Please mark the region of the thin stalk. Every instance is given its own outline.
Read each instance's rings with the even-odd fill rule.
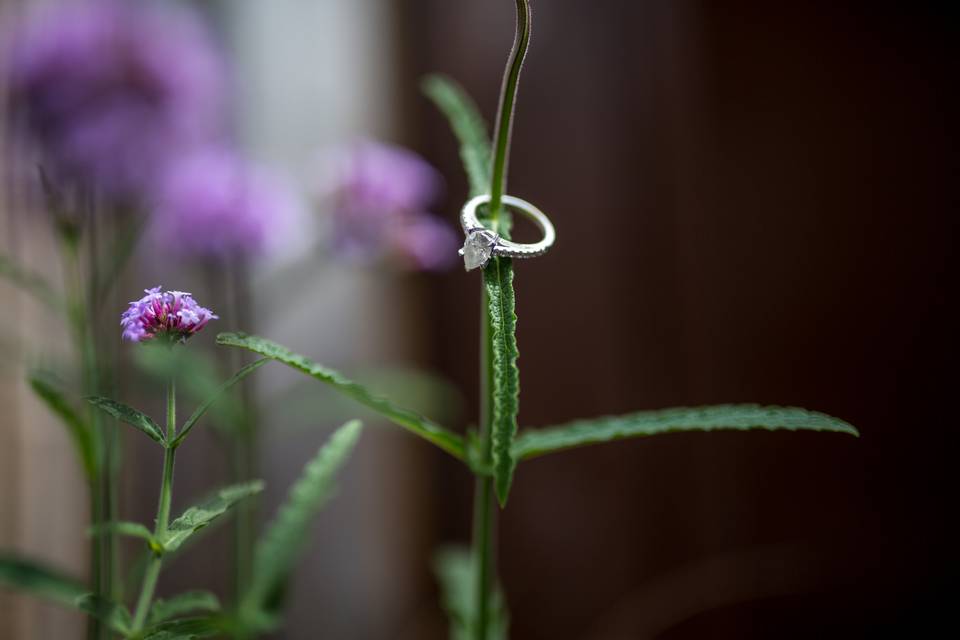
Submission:
[[[513,119],[520,73],[529,47],[531,28],[531,12],[529,0],[515,0],[517,17],[515,38],[504,75],[495,129],[490,192],[491,197],[488,214],[490,222],[489,227],[495,232],[501,232],[502,199],[506,189],[506,180]],[[477,476],[474,498],[474,527],[472,545],[475,573],[475,640],[488,640],[490,605],[490,597],[495,577],[494,541],[495,533],[493,506],[493,480],[488,476]],[[480,426],[480,443],[483,460],[489,464],[491,453],[492,407],[493,401],[492,336],[486,291],[482,285],[481,304],[481,343],[480,374],[481,387]]]
[[[505,193],[510,144],[512,133],[512,124],[520,73],[528,50],[531,32],[531,12],[529,0],[515,0],[517,17],[516,34],[505,72],[501,92],[494,137],[494,154],[493,159],[489,211],[490,220],[495,226],[498,222],[502,208],[502,198]]]
[[[77,239],[66,234],[61,234],[61,252],[63,259],[65,284],[67,291],[67,313],[75,350],[81,366],[81,385],[85,395],[97,395],[99,384],[97,374],[96,351],[91,345],[91,330],[85,302],[81,262]],[[94,476],[90,480],[89,490],[90,502],[90,517],[93,526],[99,526],[106,522],[106,512],[104,498],[106,486],[105,443],[99,411],[88,410],[88,414],[93,435],[95,453]],[[92,591],[102,598],[109,597],[109,593],[104,566],[109,532],[103,536],[91,536],[90,570]],[[90,615],[87,626],[87,639],[98,640],[103,639],[106,630],[99,620]]]
[[[132,629],[134,633],[142,630],[153,599],[163,560],[162,552],[155,552],[151,557],[145,573],[139,597],[136,605]],[[169,520],[174,474],[175,448],[167,447],[165,451],[163,473],[154,536],[157,540],[161,540],[165,537]],[[176,416],[175,383],[171,377],[167,392],[167,441],[172,442],[176,435]]]

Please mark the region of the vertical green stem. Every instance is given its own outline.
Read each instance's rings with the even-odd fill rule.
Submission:
[[[531,26],[531,12],[529,0],[515,0],[517,16],[516,33],[513,47],[507,63],[502,86],[495,130],[490,192],[491,198],[488,212],[489,226],[495,232],[506,231],[501,219],[502,201],[505,190],[513,117],[520,74],[529,45]],[[493,547],[495,534],[493,504],[493,480],[488,476],[478,476],[476,481],[474,509],[473,551],[475,576],[475,640],[488,640],[490,615],[490,599],[495,572]],[[480,377],[481,385],[480,438],[483,460],[489,463],[491,455],[492,403],[492,336],[486,291],[482,287],[481,304],[481,354]]]
[[[80,362],[81,384],[85,395],[99,395],[96,352],[92,342],[92,329],[84,295],[85,289],[77,237],[71,233],[61,233],[61,254],[63,258],[65,287],[68,293],[68,316],[76,354]],[[89,480],[91,525],[98,526],[104,524],[107,518],[104,498],[107,492],[106,442],[104,437],[103,424],[99,412],[92,410],[88,412],[95,445],[94,477]],[[101,536],[92,536],[91,541],[90,570],[92,591],[103,599],[110,596],[109,576],[104,570],[111,534],[107,531]],[[89,640],[99,640],[105,636],[106,630],[99,620],[92,616],[88,618],[87,636]]]
[[[529,45],[531,30],[531,12],[529,0],[516,0],[517,21],[515,41],[507,64],[502,86],[494,136],[494,150],[489,211],[490,219],[495,225],[498,221],[502,207],[502,198],[505,192],[509,149],[512,132],[512,124],[520,73]]]
[[[137,632],[142,630],[151,605],[162,565],[163,558],[162,551],[153,553],[146,568],[140,594],[135,609],[132,631]],[[169,446],[165,449],[163,473],[154,536],[159,541],[165,537],[169,520],[174,474],[175,448]],[[176,416],[175,383],[171,377],[167,392],[167,441],[172,442],[176,435]]]

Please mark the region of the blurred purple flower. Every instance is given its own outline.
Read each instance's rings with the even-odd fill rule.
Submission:
[[[58,177],[79,180],[104,190],[109,195],[129,196],[143,191],[162,166],[175,157],[183,147],[220,135],[226,98],[225,63],[197,14],[185,8],[108,0],[95,0],[47,9],[18,27],[12,39],[10,78],[13,110],[27,137],[40,147],[47,170]]]
[[[264,253],[289,225],[297,207],[295,196],[281,181],[260,168],[249,164],[237,154],[223,147],[211,147],[197,150],[180,158],[159,182],[153,214],[152,231],[155,241],[167,251],[189,257],[221,259],[240,255],[249,256]]]
[[[458,242],[452,229],[426,210],[442,190],[443,181],[438,172],[420,156],[406,149],[367,141],[337,152],[325,158],[323,182],[333,201],[332,225],[334,250],[344,258],[367,262],[390,258],[410,268],[425,270],[444,269],[455,261]]]
[[[153,288],[145,290],[146,296],[136,301],[130,302],[129,308],[121,315],[122,338],[134,342],[142,342],[164,337],[171,342],[184,341],[204,328],[210,320],[219,319],[212,312],[196,303],[191,294],[177,291],[162,291],[161,285]]]

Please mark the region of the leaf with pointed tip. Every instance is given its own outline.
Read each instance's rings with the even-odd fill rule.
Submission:
[[[91,404],[117,419],[127,423],[141,431],[161,445],[165,445],[165,438],[159,426],[147,415],[133,408],[108,398],[96,396],[89,396],[84,398]]]
[[[460,144],[460,156],[469,181],[471,197],[487,193],[491,182],[491,145],[486,125],[475,104],[459,84],[444,75],[429,75],[423,79],[421,86],[422,90],[444,114]]]
[[[153,534],[147,527],[140,523],[124,521],[114,521],[91,526],[88,530],[88,534],[94,536],[103,535],[107,533],[114,533],[131,537],[143,539],[152,549],[157,550],[159,544],[156,540]]]
[[[764,429],[769,430],[807,430],[843,433],[860,436],[855,427],[842,420],[822,413],[794,407],[763,406],[754,404],[739,404],[643,411],[619,416],[610,416],[589,420],[579,420],[559,426],[540,429],[525,429],[515,441],[513,451],[516,459],[527,459],[572,448],[622,439],[676,432],[699,431]]]
[[[258,493],[263,489],[263,482],[258,480],[229,486],[219,490],[210,498],[198,505],[189,508],[178,518],[170,524],[165,535],[160,541],[163,547],[167,551],[173,552],[194,533],[202,529],[224,513],[238,501]]]
[[[34,392],[62,422],[67,429],[79,457],[87,479],[92,482],[96,475],[96,469],[97,465],[93,435],[87,422],[67,399],[66,394],[60,385],[50,373],[35,371],[29,375],[29,383]]]
[[[245,366],[226,381],[205,401],[201,404],[184,424],[180,432],[171,444],[171,448],[175,448],[179,446],[197,422],[216,401],[225,393],[236,384],[248,376],[269,361],[269,358],[262,358]]]
[[[465,460],[463,437],[436,424],[430,420],[412,411],[400,407],[385,399],[375,395],[364,387],[348,379],[337,371],[327,368],[272,341],[262,338],[239,333],[223,333],[217,336],[217,344],[243,348],[283,363],[328,385],[358,402],[372,409],[389,420],[437,446],[460,460]]]
[[[477,599],[475,594],[477,583],[474,558],[469,549],[458,547],[447,547],[439,549],[434,556],[434,571],[441,586],[441,603],[450,621],[450,640],[472,640],[476,635],[477,614],[475,610]],[[487,640],[505,640],[507,636],[508,616],[503,595],[501,589],[494,589],[489,598],[490,605],[487,626]]]
[[[339,428],[306,466],[300,477],[291,489],[286,500],[258,544],[255,553],[252,581],[242,601],[241,611],[270,613],[279,608],[278,597],[282,592],[290,574],[309,537],[312,521],[331,495],[337,473],[347,460],[355,446],[362,429],[361,422],[354,420]]]
[[[518,352],[515,332],[516,328],[515,297],[513,286],[513,271],[510,259],[498,257],[492,259],[483,274],[488,309],[489,327],[492,408],[491,406],[491,451],[496,493],[501,507],[506,504],[516,464],[513,454],[513,444],[517,429],[517,419],[519,400],[519,371],[517,365]]]
[[[183,614],[201,612],[216,612],[220,610],[220,604],[218,598],[212,593],[205,591],[188,591],[177,595],[167,600],[159,599],[155,601],[151,607],[148,619],[148,625],[153,626]]]
[[[10,554],[0,553],[0,584],[34,596],[70,607],[75,607],[77,600],[87,592],[86,587],[76,580],[40,563]]]
[[[93,593],[85,593],[76,599],[74,607],[103,622],[112,630],[127,637],[131,632],[132,620],[130,613],[125,606],[113,602],[100,597]]]
[[[203,638],[223,635],[226,631],[224,622],[221,617],[211,616],[198,616],[162,622],[146,630],[143,636],[143,640],[189,640],[197,638]]]

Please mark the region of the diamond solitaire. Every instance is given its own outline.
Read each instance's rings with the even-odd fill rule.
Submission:
[[[523,215],[532,221],[544,234],[543,239],[536,243],[526,244],[517,243],[504,239],[482,225],[476,215],[477,207],[490,201],[490,195],[480,195],[466,202],[461,214],[461,225],[466,236],[463,247],[459,252],[464,259],[464,266],[466,271],[485,267],[492,256],[519,258],[529,258],[544,254],[555,242],[555,229],[545,214],[531,204],[519,198],[507,195],[502,198],[503,204],[515,212]]]

